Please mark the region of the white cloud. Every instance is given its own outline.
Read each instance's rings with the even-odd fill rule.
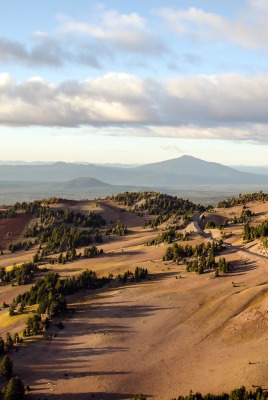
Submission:
[[[41,66],[60,67],[67,63],[80,64],[87,65],[93,68],[101,69],[104,63],[131,63],[132,60],[136,65],[152,57],[158,59],[164,56],[171,56],[170,51],[159,34],[149,29],[147,25],[147,21],[137,13],[124,14],[114,10],[108,11],[102,8],[94,16],[93,21],[88,20],[84,21],[76,20],[68,16],[62,15],[58,17],[58,27],[53,31],[49,33],[41,31],[37,31],[31,35],[30,40],[22,41],[9,39],[4,37],[0,37],[0,64],[15,63],[21,63],[32,67]]]
[[[94,39],[114,48],[132,53],[140,53],[144,55],[158,55],[168,52],[167,48],[159,36],[149,30],[146,23],[146,20],[136,13],[122,14],[115,10],[109,11],[102,10],[100,14],[96,16],[94,23],[77,21],[67,16],[61,16],[60,20],[61,24],[58,30],[63,34],[68,34],[88,36],[89,38]]]
[[[100,59],[104,57],[105,53],[104,49],[97,48],[97,44],[89,43],[67,43],[61,38],[50,36],[46,34],[38,32],[33,37],[33,42],[28,46],[22,42],[16,41],[12,41],[8,39],[0,37],[0,64],[7,63],[19,63],[35,67],[43,66],[56,67],[60,67],[67,62],[85,64],[95,68],[101,68],[101,63]]]
[[[95,78],[88,79],[84,82],[68,81],[55,85],[39,77],[34,77],[22,82],[16,82],[7,74],[0,74],[0,125],[7,125],[28,126],[32,125],[45,126],[62,126],[71,127],[82,126],[115,127],[110,133],[114,135],[181,137],[198,137],[262,141],[268,141],[268,74],[252,76],[244,76],[237,74],[226,75],[171,78],[166,80],[146,79],[127,74],[111,73]]]
[[[238,9],[235,15],[231,17],[222,16],[215,13],[208,12],[196,7],[191,7],[185,10],[179,9],[162,8],[158,12],[165,22],[167,27],[180,35],[186,35],[197,41],[203,41],[208,42],[227,40],[238,45],[249,48],[268,50],[268,44],[267,40],[268,28],[267,20],[268,16],[268,6],[266,0],[247,0],[244,5],[243,9]]]
[[[162,150],[175,153],[184,154],[185,154],[185,150],[181,148],[175,144],[172,144],[168,145],[164,145],[160,146]]]

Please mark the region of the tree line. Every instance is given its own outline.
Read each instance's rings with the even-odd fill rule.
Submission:
[[[8,283],[15,280],[18,285],[24,285],[28,283],[32,280],[35,273],[35,272],[39,271],[38,265],[36,263],[32,262],[27,262],[17,266],[15,263],[10,271],[6,271],[6,267],[0,267],[0,282]]]
[[[163,257],[163,261],[173,261],[178,263],[178,264],[182,261],[186,266],[186,271],[193,271],[199,274],[203,273],[207,270],[213,269],[221,271],[225,273],[229,271],[231,267],[230,263],[226,262],[225,258],[220,258],[218,262],[215,261],[215,258],[224,248],[222,241],[216,242],[218,243],[213,242],[203,243],[195,246],[189,245],[184,246],[177,243],[173,243],[172,247],[168,247]]]
[[[187,241],[189,238],[190,234],[188,232],[182,233],[177,230],[181,227],[175,226],[169,228],[153,239],[149,242],[147,242],[147,245],[151,246],[160,244],[161,243],[166,243],[171,244],[173,240],[182,241]]]
[[[66,296],[80,290],[93,290],[102,287],[113,279],[112,275],[105,277],[98,277],[94,271],[87,269],[77,276],[73,276],[63,279],[61,279],[58,273],[49,272],[46,276],[36,282],[29,291],[19,295],[15,298],[10,306],[14,310],[23,303],[24,306],[30,306],[38,304],[36,315],[34,322],[37,331],[44,328],[44,322],[47,323],[46,318],[53,317],[61,313],[67,312],[67,303]],[[133,276],[133,281],[139,281],[148,277],[148,270],[138,267],[137,266],[133,274],[129,271],[122,275],[128,278]],[[32,327],[28,325],[28,333],[33,333]],[[117,275],[116,279],[121,283],[121,275]]]
[[[112,200],[129,207],[130,211],[134,212],[138,215],[142,215],[146,212],[150,215],[156,215],[157,217],[147,222],[147,226],[156,227],[160,224],[168,220],[172,216],[175,218],[181,218],[187,221],[190,216],[196,212],[206,210],[203,206],[194,204],[188,200],[169,195],[151,191],[147,191],[143,192],[125,192],[111,197]]]
[[[0,335],[0,356],[3,356],[0,366],[0,373],[3,379],[7,381],[6,387],[5,385],[0,391],[0,400],[24,400],[25,389],[30,389],[27,387],[25,388],[23,383],[20,378],[16,376],[12,378],[13,372],[13,363],[9,356],[6,353],[10,352],[16,344],[22,343],[23,340],[19,337],[18,333],[15,333],[13,339],[10,334],[11,333],[7,333],[5,342]]]
[[[264,400],[268,399],[268,392],[263,390],[261,387],[258,387],[256,391],[251,391],[253,390],[248,391],[244,386],[241,387],[233,390],[229,393],[223,393],[218,395],[208,394],[202,395],[202,394],[198,392],[194,393],[191,391],[189,395],[185,396],[180,395],[175,399],[172,400]]]
[[[264,221],[260,224],[256,226],[249,226],[251,225],[247,222],[244,226],[243,237],[244,242],[248,242],[254,239],[263,239],[267,237],[268,235],[268,220]]]
[[[228,208],[239,205],[244,205],[250,202],[261,201],[267,201],[268,199],[268,194],[266,194],[261,191],[259,192],[241,194],[240,193],[238,197],[229,198],[226,200],[220,201],[217,206],[219,208]]]

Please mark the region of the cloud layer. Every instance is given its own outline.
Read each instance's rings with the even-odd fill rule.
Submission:
[[[0,125],[30,126],[48,126],[69,127],[92,126],[104,127],[111,126],[122,127],[117,134],[153,136],[182,137],[200,137],[264,141],[268,140],[266,129],[268,122],[268,74],[258,75],[249,77],[236,74],[213,76],[184,77],[159,80],[142,78],[127,74],[111,73],[95,78],[89,79],[83,82],[75,81],[65,81],[57,85],[53,84],[38,77],[34,77],[22,82],[16,82],[7,74],[0,74]]]
[[[200,65],[202,52],[200,45],[210,45],[215,42],[220,42],[226,51],[230,43],[234,45],[252,50],[268,50],[268,43],[266,39],[268,32],[268,8],[266,0],[246,0],[243,9],[238,9],[235,4],[227,10],[234,15],[225,16],[194,7],[172,9],[167,7],[152,11],[145,17],[136,12],[124,13],[114,10],[108,10],[100,6],[91,13],[91,18],[77,19],[67,15],[58,15],[55,29],[48,32],[29,32],[30,36],[24,39],[17,40],[2,36],[0,40],[0,65],[19,64],[29,67],[61,67],[67,64],[82,65],[95,69],[105,70],[112,65],[122,68],[144,67],[150,70],[165,68],[167,70],[179,70],[187,65]],[[191,39],[193,47],[186,51],[185,44],[185,38]]]
[[[200,8],[192,7],[185,9],[173,9],[165,7],[159,10],[158,13],[166,23],[166,26],[181,36],[185,35],[198,42],[205,42],[209,43],[217,41],[227,41],[240,46],[247,48],[268,50],[267,36],[268,32],[267,17],[268,19],[268,4],[266,0],[248,0],[243,3],[243,8],[236,9],[234,1],[233,10],[234,15],[226,17],[216,13],[206,11]]]
[[[19,63],[27,66],[34,67],[40,66],[47,67],[60,67],[67,63],[85,65],[97,69],[101,69],[105,65],[118,62],[123,65],[131,60],[140,62],[150,58],[156,59],[168,55],[170,51],[158,33],[150,30],[145,19],[136,13],[124,14],[114,10],[108,11],[101,9],[96,14],[93,22],[83,22],[64,15],[58,15],[58,25],[55,30],[49,33],[38,31],[33,33],[25,42],[4,37],[0,37],[0,65],[6,64]],[[187,58],[183,62],[190,62]]]

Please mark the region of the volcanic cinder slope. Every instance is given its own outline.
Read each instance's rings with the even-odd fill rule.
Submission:
[[[68,297],[69,311],[63,321],[65,329],[56,331],[56,338],[40,338],[12,355],[17,372],[32,389],[28,398],[64,400],[93,398],[98,399],[124,399],[133,398],[135,393],[144,393],[154,399],[167,399],[193,391],[221,393],[242,385],[249,387],[261,385],[267,388],[268,364],[267,337],[268,281],[268,258],[259,252],[257,244],[243,245],[241,241],[241,226],[227,228],[234,232],[226,242],[230,244],[223,255],[234,265],[233,272],[214,279],[214,273],[199,275],[186,272],[184,267],[161,261],[167,245],[143,246],[159,233],[143,227],[144,219],[127,212],[121,213],[119,207],[112,203],[102,201],[92,206],[101,208],[107,217],[121,216],[131,229],[131,234],[103,244],[104,257],[79,261],[62,266],[55,266],[55,270],[64,275],[74,274],[86,268],[91,268],[100,274],[109,272],[116,273],[139,266],[149,268],[150,280],[142,283],[117,285],[90,293],[86,292]],[[240,214],[243,206],[225,210],[214,210],[210,218],[225,218],[235,213]],[[268,212],[267,203],[254,203],[250,207],[257,210],[256,221],[261,220]],[[199,243],[205,239],[196,233],[192,237],[191,244]],[[196,228],[192,222],[186,229],[192,231]],[[214,238],[221,233],[217,230],[213,230]]]

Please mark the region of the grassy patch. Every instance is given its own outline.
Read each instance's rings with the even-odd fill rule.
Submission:
[[[14,265],[17,267],[19,267],[24,263],[18,263],[18,264],[14,264],[6,267],[5,270],[6,268],[6,272],[9,272],[13,269]]]
[[[28,319],[37,309],[37,305],[32,305],[34,306],[27,306],[24,311],[23,314],[15,314],[14,316],[10,316],[8,311],[4,313],[0,316],[0,324],[1,328],[11,328],[21,324],[26,323]]]

